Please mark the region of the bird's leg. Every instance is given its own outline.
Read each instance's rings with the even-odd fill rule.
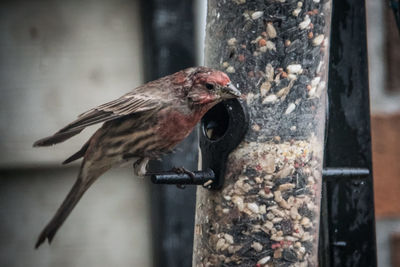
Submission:
[[[193,182],[195,178],[195,174],[191,171],[188,170],[183,167],[175,167],[171,169],[173,170],[172,171],[178,174],[186,174],[190,177],[192,182]]]
[[[175,167],[171,169],[173,170],[172,171],[178,174],[186,174],[190,177],[192,182],[193,182],[195,178],[195,174],[191,171],[188,170],[183,167]],[[181,185],[179,184],[176,186],[180,189],[185,189],[185,185]]]
[[[146,168],[149,161],[149,158],[146,157],[138,159],[133,165],[134,167],[134,172],[136,176],[142,177],[146,176]]]

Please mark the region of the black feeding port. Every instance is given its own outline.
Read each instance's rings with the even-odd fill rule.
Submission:
[[[229,125],[229,116],[227,108],[224,103],[219,103],[209,111],[205,115],[202,120],[201,126],[202,134],[209,139],[214,141],[219,139],[219,138],[223,137],[227,130]]]
[[[227,159],[230,152],[237,147],[242,140],[248,128],[249,121],[247,109],[244,103],[237,99],[231,99],[215,105],[216,106],[206,113],[201,122],[200,141],[200,146],[202,157],[202,170],[212,169],[215,174],[215,182],[211,185],[211,189],[219,189],[223,186]]]

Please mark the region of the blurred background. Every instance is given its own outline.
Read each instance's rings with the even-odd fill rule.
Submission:
[[[368,40],[371,118],[372,152],[373,164],[376,226],[378,257],[378,266],[384,267],[389,266],[400,267],[400,138],[400,32],[396,25],[394,13],[388,3],[395,4],[396,1],[382,1],[366,0],[367,12],[367,34]],[[397,0],[397,13],[400,4]]]
[[[0,266],[190,266],[195,187],[180,190],[173,187],[154,186],[149,181],[133,177],[131,166],[111,170],[101,177],[85,195],[56,236],[51,246],[44,244],[38,251],[33,248],[37,236],[54,213],[76,179],[79,165],[61,166],[60,162],[78,150],[96,128],[91,128],[67,142],[54,147],[32,149],[35,140],[51,134],[74,119],[77,115],[95,106],[120,96],[140,84],[189,66],[201,64],[206,8],[205,0],[154,0],[150,1],[130,0],[74,0],[70,1],[50,0],[20,0],[0,2],[0,133]],[[393,14],[386,1],[367,0],[369,63],[373,161],[377,241],[379,266],[400,266],[400,227],[400,38]],[[196,150],[195,133],[181,148],[175,157],[166,159],[163,164],[154,163],[153,168],[167,168],[177,164],[195,168],[198,153],[183,153]]]
[[[38,250],[34,250],[34,243],[37,236],[56,210],[76,179],[79,163],[61,167],[60,162],[69,155],[79,149],[95,128],[87,130],[82,135],[55,147],[32,149],[32,143],[38,138],[49,135],[72,120],[79,114],[90,108],[120,96],[144,81],[141,19],[139,1],[63,1],[42,0],[38,1],[3,1],[0,5],[0,114],[1,119],[0,194],[0,266],[151,266],[149,216],[149,183],[133,177],[131,168],[114,169],[99,179],[87,193],[60,231],[50,247],[46,244]]]

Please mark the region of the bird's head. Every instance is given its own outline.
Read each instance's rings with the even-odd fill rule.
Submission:
[[[224,72],[204,67],[199,67],[194,69],[191,75],[192,84],[187,93],[187,98],[189,102],[193,105],[202,105],[215,104],[223,100],[232,98],[236,98],[241,95],[240,91],[234,87],[229,78]]]

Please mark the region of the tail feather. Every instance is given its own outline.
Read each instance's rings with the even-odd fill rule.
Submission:
[[[54,216],[51,220],[43,230],[39,236],[35,246],[36,249],[47,239],[50,244],[57,231],[61,226],[69,215],[78,202],[89,187],[96,179],[98,177],[83,180],[79,176],[72,188]]]

